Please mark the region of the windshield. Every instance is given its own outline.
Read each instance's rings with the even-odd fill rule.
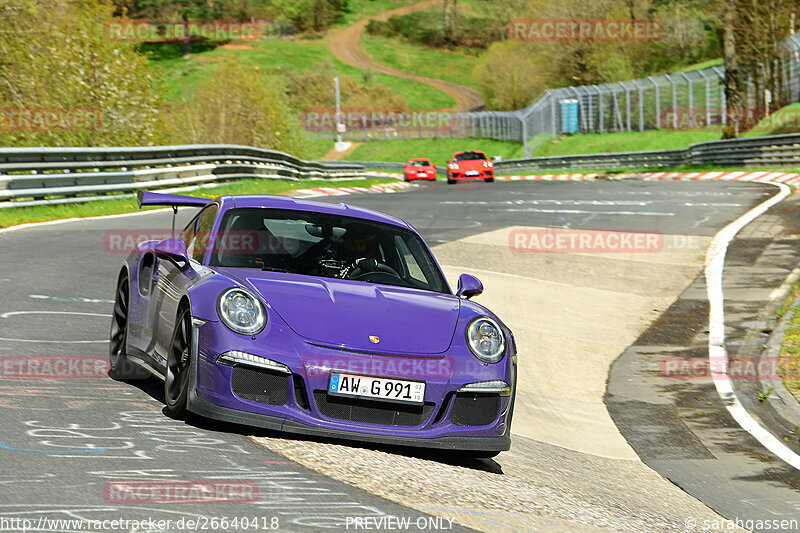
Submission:
[[[429,161],[417,161],[413,160],[408,163],[411,166],[421,166],[426,167],[431,165]]]
[[[304,211],[257,208],[230,209],[223,217],[210,262],[210,266],[249,268],[401,286],[446,293],[448,292],[442,275],[421,238],[412,231],[397,226],[355,218]]]
[[[486,156],[482,152],[467,151],[469,152],[464,152],[460,154],[456,154],[454,157],[454,161],[479,160],[487,160]]]

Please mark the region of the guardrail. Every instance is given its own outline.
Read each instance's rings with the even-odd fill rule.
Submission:
[[[768,168],[773,167],[800,167],[800,134],[780,135],[704,142],[693,144],[688,149],[676,150],[609,153],[531,158],[499,161],[494,166],[499,171],[512,171],[570,169],[585,169],[670,168],[695,165],[710,165],[724,167]]]
[[[365,168],[402,171],[402,163],[380,162],[304,161],[282,152],[235,145],[192,145],[186,146],[115,148],[0,148],[0,208],[82,202],[123,197],[136,190],[187,186],[245,178],[284,179],[322,179],[363,177]],[[499,172],[535,170],[583,169],[670,168],[693,165],[758,168],[771,167],[800,167],[800,133],[698,143],[682,150],[589,154],[496,161],[495,167]],[[445,168],[439,164],[437,173],[444,174]]]
[[[82,202],[122,197],[138,189],[186,186],[244,178],[287,179],[323,179],[357,177],[363,176],[364,167],[358,163],[342,162],[318,162],[304,161],[282,152],[235,145],[191,145],[183,146],[116,148],[0,148],[0,208]]]

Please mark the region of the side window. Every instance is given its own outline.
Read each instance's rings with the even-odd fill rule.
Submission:
[[[197,217],[196,230],[191,249],[187,245],[187,251],[190,257],[199,262],[202,262],[216,217],[217,211],[217,205],[213,204],[204,208]]]
[[[405,264],[408,276],[415,280],[423,283],[427,283],[427,280],[416,259],[400,235],[395,235],[395,242],[397,249],[397,251],[402,258]]]
[[[189,248],[195,236],[198,217],[199,217],[200,213],[198,213],[185,228],[181,233],[179,238],[183,241],[187,248]]]

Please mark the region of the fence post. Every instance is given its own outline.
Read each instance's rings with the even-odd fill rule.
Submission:
[[[527,126],[526,116],[520,117],[522,133],[523,145],[523,149],[524,157],[527,158],[531,157],[530,153],[530,149],[528,141]]]
[[[727,125],[727,107],[725,91],[724,78],[724,69],[717,67],[713,68],[715,74],[717,74],[719,81],[720,88],[721,116],[721,122],[723,126]]]
[[[631,131],[631,104],[630,89],[627,85],[622,82],[619,83],[625,88],[626,96],[626,121],[627,131]]]
[[[710,85],[710,80],[703,70],[699,70],[698,73],[702,76],[705,81],[706,109],[706,126],[709,126],[711,124],[710,95],[711,88]]]
[[[647,78],[653,84],[655,89],[656,109],[655,108],[656,114],[656,129],[661,129],[660,104],[660,87],[653,77],[651,76]]]
[[[677,101],[677,86],[672,76],[670,75],[666,75],[667,79],[671,82],[673,89],[673,96],[672,100],[673,106],[673,128],[677,130],[677,112],[678,108]]]
[[[604,96],[602,92],[598,86],[599,112],[599,121],[600,133],[604,133],[604,108],[603,104]]]
[[[693,82],[689,76],[685,73],[681,73],[681,76],[687,81],[688,85],[688,104],[690,117],[694,117],[694,107],[693,86]]]
[[[643,118],[644,110],[644,105],[643,101],[644,95],[644,90],[643,86],[639,84],[638,80],[631,80],[634,85],[638,88],[639,94],[639,131],[644,131],[644,116]]]

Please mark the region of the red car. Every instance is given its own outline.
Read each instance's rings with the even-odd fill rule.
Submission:
[[[494,171],[493,164],[482,151],[461,151],[455,153],[450,161],[447,162],[447,179],[448,183],[454,183],[460,180],[477,180],[482,179],[487,182],[494,182]]]
[[[436,180],[436,167],[428,158],[413,158],[403,165],[404,171],[404,181],[423,180]]]

